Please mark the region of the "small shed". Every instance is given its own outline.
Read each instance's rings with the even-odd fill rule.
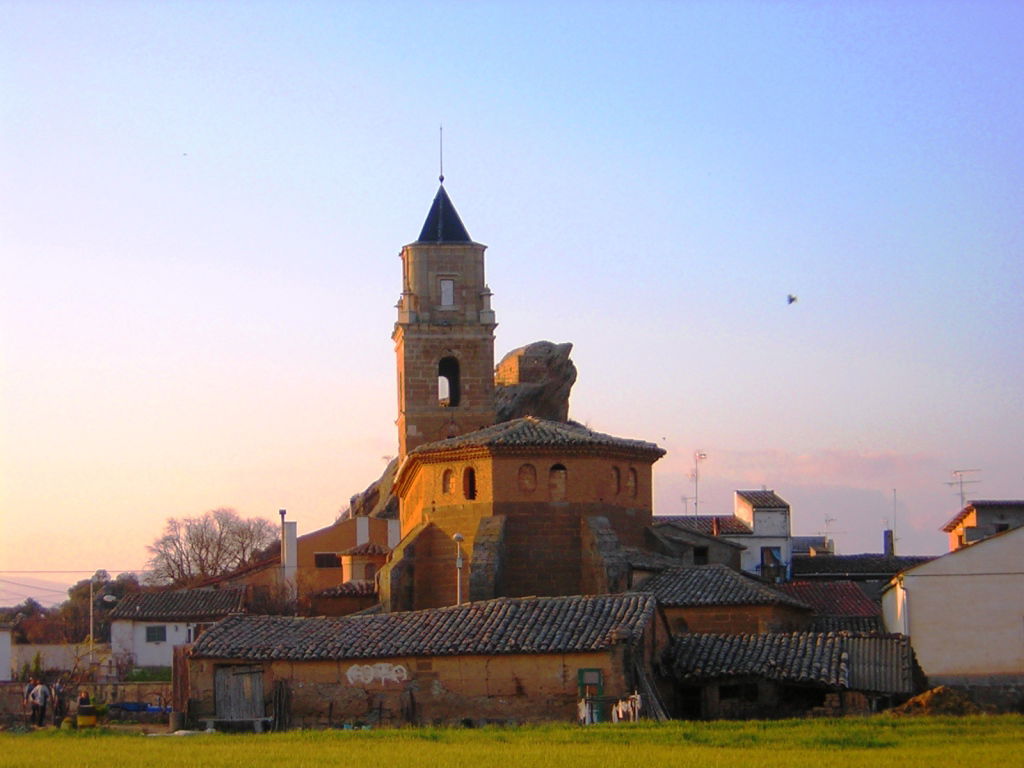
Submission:
[[[515,722],[576,719],[580,698],[615,699],[640,691],[649,706],[656,702],[650,675],[654,658],[667,639],[652,596],[643,593],[593,596],[506,598],[414,612],[337,617],[231,616],[207,631],[187,654],[189,710],[195,720],[232,721],[271,718],[277,727],[328,727],[346,724],[405,724]]]
[[[816,714],[833,716],[852,712],[867,713],[903,700],[914,694],[922,681],[908,638],[902,635],[796,632],[756,634],[693,634],[674,637],[663,658],[663,673],[676,684],[671,710],[675,716],[698,719],[770,718]]]

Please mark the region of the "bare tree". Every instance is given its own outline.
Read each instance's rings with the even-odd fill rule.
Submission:
[[[163,534],[147,547],[150,554],[150,582],[186,586],[205,579],[225,574],[251,561],[254,555],[274,541],[277,532],[270,521],[260,518],[243,519],[234,509],[220,508],[196,517],[168,518]]]

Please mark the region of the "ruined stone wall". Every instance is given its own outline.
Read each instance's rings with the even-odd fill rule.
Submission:
[[[337,727],[347,723],[398,726],[408,724],[457,724],[467,720],[479,725],[489,722],[516,723],[575,719],[578,691],[578,670],[585,668],[602,669],[605,695],[624,696],[631,692],[623,668],[623,650],[619,647],[601,653],[473,656],[416,658],[412,657],[372,660],[299,662],[273,662],[264,666],[263,691],[268,714],[275,685],[284,681],[290,693],[292,727]],[[214,668],[221,662],[206,659],[189,662],[193,711],[198,715],[214,715]]]

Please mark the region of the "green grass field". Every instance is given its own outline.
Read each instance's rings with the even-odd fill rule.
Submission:
[[[420,766],[490,768],[494,766],[576,768],[656,768],[662,766],[687,766],[819,768],[906,768],[910,766],[992,768],[1024,767],[1024,716],[994,716],[900,719],[884,716],[861,719],[693,723],[689,722],[620,724],[583,728],[561,725],[499,729],[414,729],[363,731],[305,731],[257,735],[214,734],[183,737],[161,737],[93,731],[47,731],[0,734],[0,765],[4,768],[52,768],[55,764],[89,768],[209,766],[228,767],[345,765],[360,768]]]

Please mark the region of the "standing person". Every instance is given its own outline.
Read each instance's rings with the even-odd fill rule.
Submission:
[[[30,701],[30,696],[35,687],[38,683],[37,679],[33,677],[30,677],[23,690],[22,710],[23,714],[29,709]]]
[[[54,725],[59,727],[67,713],[67,704],[65,698],[65,691],[63,681],[59,678],[51,688],[53,716],[53,721]]]
[[[44,724],[47,701],[50,695],[49,688],[43,683],[39,681],[29,696],[32,708],[32,724],[42,727]]]

